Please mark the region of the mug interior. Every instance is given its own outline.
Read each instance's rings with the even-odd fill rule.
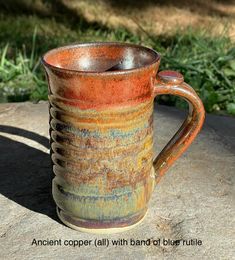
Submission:
[[[116,71],[131,70],[152,65],[154,63],[159,60],[160,56],[158,53],[151,49],[145,47],[132,44],[118,43],[87,43],[85,44],[81,44],[71,45],[63,47],[58,48],[50,51],[45,54],[42,59],[43,63],[47,66],[52,67],[59,69],[80,72],[103,72]]]

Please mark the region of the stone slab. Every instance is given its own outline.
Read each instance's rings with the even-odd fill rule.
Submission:
[[[234,231],[235,201],[234,179],[235,169],[235,118],[207,115],[205,124],[202,131],[189,149],[174,165],[165,176],[155,190],[150,203],[148,214],[142,223],[134,229],[123,233],[108,235],[96,235],[77,232],[63,225],[57,218],[54,204],[51,198],[51,180],[52,176],[49,156],[48,133],[48,107],[47,102],[41,102],[37,104],[26,103],[18,103],[0,104],[0,213],[1,217],[0,226],[0,259],[142,259],[234,259],[235,254],[234,247],[235,235]],[[154,148],[157,153],[161,150],[180,125],[186,113],[173,108],[156,105],[154,113],[155,140]],[[162,244],[163,239],[180,240],[198,239],[202,240],[202,246],[166,246]],[[38,240],[53,239],[61,240],[62,245],[48,246],[39,246],[31,245],[34,239]],[[91,245],[76,247],[63,245],[66,240],[92,240]],[[151,239],[151,246],[130,246],[130,239],[141,240]],[[126,239],[129,245],[121,246],[115,246],[111,245],[113,239]],[[99,239],[108,239],[110,245],[97,247],[93,244]],[[153,245],[153,240],[158,240],[162,241],[160,245]]]

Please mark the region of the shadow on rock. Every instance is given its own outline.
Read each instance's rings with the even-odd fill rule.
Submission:
[[[0,160],[0,193],[9,199],[14,201],[22,206],[39,213],[44,214],[57,221],[58,221],[55,211],[55,204],[53,201],[51,190],[51,186],[53,175],[50,158],[49,154],[46,153],[20,142],[12,140],[6,137],[0,135],[0,149],[1,153]],[[30,139],[39,143],[49,149],[49,141],[47,138],[26,130],[9,126],[0,125],[0,133],[6,133],[21,136]]]

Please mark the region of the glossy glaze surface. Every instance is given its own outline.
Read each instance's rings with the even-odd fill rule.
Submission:
[[[64,222],[84,229],[102,229],[127,227],[133,225],[141,220],[147,211],[148,203],[156,182],[191,143],[201,128],[204,117],[204,112],[202,104],[194,91],[183,82],[183,78],[181,74],[169,71],[161,72],[155,80],[161,58],[157,53],[147,48],[129,44],[111,43],[98,43],[67,46],[50,51],[43,57],[49,88],[50,116],[51,154],[55,176],[53,182],[53,196],[58,208],[58,214]],[[188,117],[179,131],[166,147],[153,162],[153,103],[155,96],[162,94],[171,94],[183,97],[190,103],[190,111]]]

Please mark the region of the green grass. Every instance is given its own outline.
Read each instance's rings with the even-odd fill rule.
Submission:
[[[47,99],[47,87],[44,76],[44,73],[39,61],[42,54],[52,48],[73,42],[96,41],[115,41],[130,42],[149,46],[161,53],[162,57],[161,65],[160,69],[170,69],[177,70],[183,73],[185,77],[185,81],[192,85],[200,96],[208,112],[235,114],[235,48],[231,40],[224,35],[216,37],[209,36],[209,33],[205,31],[193,31],[189,29],[185,32],[179,32],[175,35],[170,37],[154,37],[146,34],[139,36],[133,34],[122,28],[114,30],[95,24],[89,24],[81,19],[71,22],[67,19],[43,18],[36,16],[19,15],[15,17],[7,16],[1,13],[0,18],[0,99],[2,102],[31,100],[35,102],[42,99]],[[186,106],[185,102],[177,98],[170,96],[162,96],[159,100],[160,103],[182,107]]]

